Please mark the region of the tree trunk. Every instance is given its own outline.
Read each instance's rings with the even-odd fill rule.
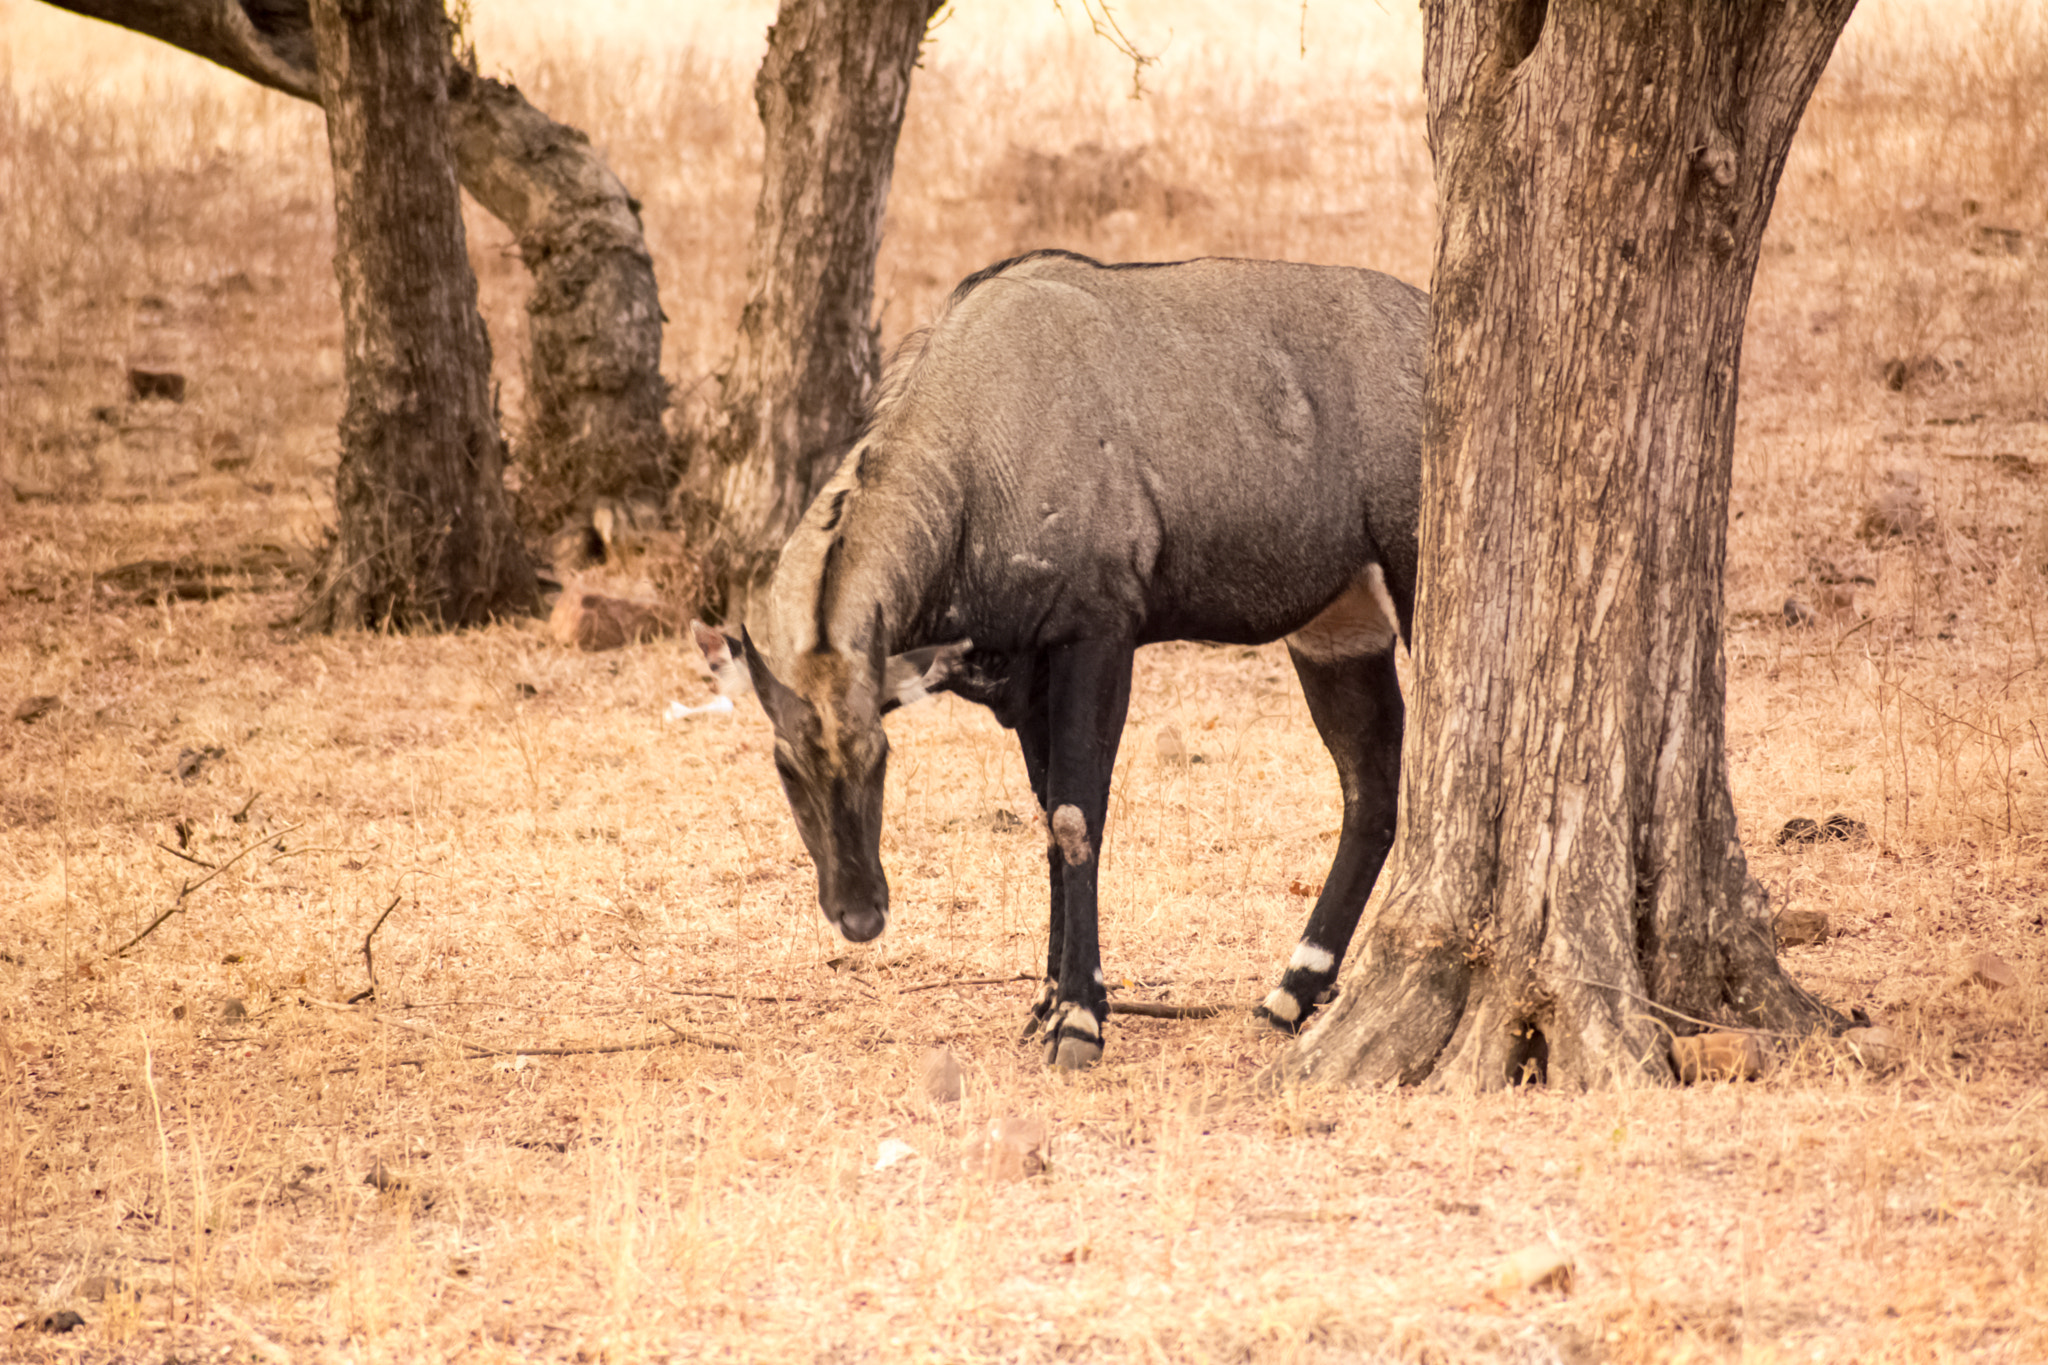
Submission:
[[[515,234],[535,286],[529,301],[528,397],[520,446],[522,520],[534,531],[552,530],[568,508],[602,497],[664,490],[673,480],[662,416],[667,390],[659,370],[663,319],[636,203],[582,134],[534,109],[515,88],[451,63],[448,76],[457,169],[464,187]],[[111,22],[189,51],[259,83],[309,102],[321,100],[307,0],[48,0],[59,8]]]
[[[552,531],[567,512],[601,497],[662,496],[673,483],[668,438],[662,422],[668,391],[660,372],[663,315],[636,202],[582,134],[535,110],[514,87],[479,76],[458,64],[449,79],[456,159],[464,185],[484,208],[513,230],[535,287],[528,301],[529,352],[526,424],[515,455],[522,474],[519,498],[523,523],[535,531]]]
[[[315,629],[387,624],[401,628],[461,626],[532,605],[537,586],[513,524],[503,485],[503,449],[490,396],[490,356],[466,249],[451,153],[446,71],[450,36],[440,0],[313,0],[313,22],[334,172],[338,225],[336,264],[344,320],[346,397],[336,494],[338,529],[331,556],[313,586],[306,619]]]
[[[1554,1084],[1671,1080],[1670,1039],[1708,1020],[1744,1028],[1806,1031],[1836,1018],[1780,972],[1761,888],[1749,877],[1732,808],[1724,749],[1723,567],[1742,326],[1764,227],[1791,136],[1854,0],[1429,0],[1425,74],[1439,197],[1412,709],[1389,888],[1334,1006],[1279,1065],[1283,1075],[1489,1089],[1544,1071]]]
[[[721,378],[721,403],[682,501],[691,540],[705,553],[712,612],[736,619],[747,589],[772,565],[784,539],[858,433],[866,399],[879,378],[878,340],[870,316],[883,213],[913,69],[927,24],[942,0],[783,0],[756,83],[756,101],[766,134],[764,175],[749,266],[749,289],[735,359]]]

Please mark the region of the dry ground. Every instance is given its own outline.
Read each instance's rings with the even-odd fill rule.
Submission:
[[[885,849],[900,912],[883,942],[851,950],[825,931],[755,710],[665,723],[665,705],[708,695],[684,645],[576,655],[525,623],[449,638],[303,638],[286,629],[296,563],[328,512],[340,370],[322,134],[314,113],[26,0],[0,0],[0,1307],[1,1357],[25,1360],[1837,1360],[2048,1360],[2047,954],[2048,588],[2048,37],[2038,8],[1866,6],[1822,88],[1786,178],[1752,312],[1729,573],[1730,759],[1751,862],[1781,908],[1827,911],[1835,936],[1787,955],[1810,988],[1902,1031],[1904,1064],[1877,1074],[1810,1044],[1753,1085],[1594,1095],[1302,1092],[1256,1100],[1240,1086],[1281,1043],[1243,1021],[1114,1020],[1107,1063],[1084,1078],[1049,1077],[1011,1039],[1042,952],[1042,842],[1019,762],[986,715],[947,700],[895,717]],[[1243,14],[1223,3],[1127,12],[1133,38],[1165,53],[1142,101],[1078,16],[1033,3],[973,5],[939,33],[914,92],[881,271],[885,333],[900,335],[961,275],[1020,247],[1060,243],[1115,258],[1220,252],[1368,263],[1423,280],[1432,226],[1409,15],[1307,13]],[[1105,858],[1107,964],[1122,998],[1250,1005],[1287,951],[1335,841],[1336,790],[1280,651],[1174,647],[1143,658]],[[648,5],[570,34],[530,11],[482,6],[478,41],[547,108],[589,130],[648,206],[681,404],[699,403],[736,320],[759,144],[746,93],[765,9],[707,6],[687,31]],[[509,414],[518,411],[520,270],[500,228],[471,220]],[[1020,1180],[961,1162],[974,1134],[1007,1115],[1046,1125],[1045,1169]],[[1506,1254],[1552,1240],[1576,1258],[1574,1290],[1489,1293]],[[1780,849],[1782,823],[1842,811],[1870,828],[1864,841]],[[128,401],[129,365],[187,372],[185,404]],[[927,1099],[921,1058],[942,1043],[964,1064],[964,1100]],[[2004,956],[2019,985],[1992,993],[1961,980],[1975,951]],[[1202,762],[1168,765],[1153,740],[1170,725]]]

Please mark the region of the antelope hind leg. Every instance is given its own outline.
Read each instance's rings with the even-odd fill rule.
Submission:
[[[1288,643],[1311,713],[1338,769],[1344,798],[1344,812],[1338,848],[1330,872],[1279,984],[1256,1009],[1255,1014],[1283,1032],[1298,1032],[1316,1008],[1330,999],[1337,972],[1393,841],[1404,713],[1395,667],[1389,626],[1380,650],[1359,656],[1321,657],[1292,637]]]

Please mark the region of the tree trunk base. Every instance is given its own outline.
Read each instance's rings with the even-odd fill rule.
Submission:
[[[1711,1015],[1650,998],[1643,983],[1658,973],[1637,969],[1627,981],[1604,980],[1581,971],[1583,954],[1573,953],[1564,934],[1547,943],[1534,972],[1503,970],[1484,952],[1439,934],[1435,945],[1419,952],[1402,948],[1403,936],[1382,922],[1336,1001],[1261,1077],[1267,1088],[1297,1083],[1419,1086],[1437,1092],[1470,1093],[1540,1083],[1588,1089],[1671,1084],[1680,1077],[1671,1052],[1674,1039],[1716,1029],[1755,1033],[1771,1044],[1841,1030],[1856,1022],[1813,997],[1785,974],[1776,959],[1760,889],[1752,883],[1743,907],[1746,924],[1716,947],[1712,978],[1720,1004]]]

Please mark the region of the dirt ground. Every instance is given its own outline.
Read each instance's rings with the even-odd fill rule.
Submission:
[[[1213,1019],[1112,1018],[1105,1064],[1083,1077],[1051,1076],[1014,1039],[1044,954],[1044,837],[1014,747],[982,711],[947,698],[894,715],[884,854],[898,909],[883,940],[854,949],[825,927],[755,707],[666,718],[712,693],[686,641],[583,654],[529,621],[449,637],[304,636],[287,624],[331,489],[341,364],[318,115],[25,0],[0,4],[0,1328],[0,1357],[30,1361],[2035,1361],[2048,1359],[2048,653],[2040,604],[2048,573],[2048,27],[2032,6],[1945,20],[1908,4],[1866,6],[1821,88],[1786,176],[1753,303],[1729,547],[1729,755],[1746,849],[1777,910],[1825,914],[1825,936],[1784,953],[1805,986],[1898,1031],[1899,1053],[1876,1067],[1822,1041],[1783,1049],[1759,1081],[1654,1091],[1492,1095],[1246,1087],[1285,1041],[1247,1019],[1291,947],[1336,842],[1337,788],[1280,648],[1161,647],[1142,655],[1103,858],[1105,962],[1116,1000],[1226,1006]],[[1110,259],[1221,253],[1352,261],[1425,280],[1432,222],[1411,17],[1308,15],[1307,44],[1216,2],[1171,25],[1132,5],[1133,38],[1163,50],[1142,101],[1082,21],[1018,4],[941,28],[913,96],[880,276],[886,336],[916,325],[957,278],[1024,245],[1064,244]],[[762,7],[729,6],[686,35],[629,49],[639,10],[570,43],[510,4],[476,18],[536,102],[589,131],[648,205],[681,411],[701,401],[738,315],[758,149],[747,92]],[[496,225],[473,216],[472,240],[516,439],[523,273]],[[133,397],[130,368],[187,373],[184,403]],[[1842,813],[1856,837],[1778,843],[1786,822]],[[1539,1251],[1569,1260],[1570,1276],[1525,1289],[1509,1271]],[[958,1064],[959,1098],[932,1097],[932,1049]]]

